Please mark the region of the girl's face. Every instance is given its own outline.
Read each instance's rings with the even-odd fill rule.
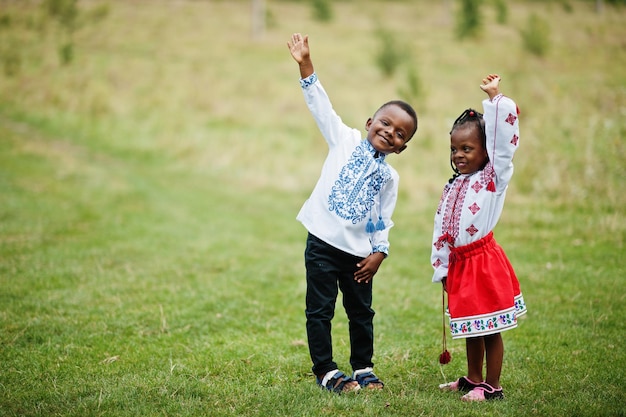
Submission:
[[[374,116],[367,121],[365,128],[367,131],[367,138],[375,150],[383,154],[400,153],[406,148],[406,144],[415,128],[415,123],[411,116],[399,106],[395,105],[388,105],[379,110]]]
[[[482,143],[480,130],[474,123],[454,129],[451,135],[451,148],[450,158],[452,162],[461,174],[471,174],[483,168],[488,159],[488,154]]]

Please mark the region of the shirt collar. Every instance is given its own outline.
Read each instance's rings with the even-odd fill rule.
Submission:
[[[363,142],[365,142],[365,146],[367,150],[371,153],[372,157],[376,159],[381,162],[385,160],[386,156],[384,153],[377,151],[367,139],[364,139]]]

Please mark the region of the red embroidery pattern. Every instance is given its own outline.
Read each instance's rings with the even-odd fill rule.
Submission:
[[[468,208],[472,213],[474,216],[480,209],[480,207],[478,206],[476,202],[475,202],[470,206]]]
[[[437,208],[437,214],[440,214],[442,206],[445,200],[450,187],[450,184],[446,184],[446,186],[445,186]]]
[[[517,146],[519,139],[519,137],[515,134],[514,134],[512,139],[510,143],[511,143],[516,146]]]
[[[443,264],[443,262],[439,259],[438,259],[433,263],[433,267],[436,268],[437,268]]]
[[[504,120],[508,123],[512,125],[514,125],[515,122],[517,118],[518,117],[514,115],[510,113],[509,113],[508,117]]]
[[[486,185],[488,191],[492,192],[496,191],[494,180],[495,176],[495,171],[493,165],[491,161],[489,161],[483,170],[480,174],[481,175],[480,179],[481,183]]]
[[[472,236],[478,232],[478,229],[472,224],[466,231]]]
[[[461,214],[464,203],[466,193],[469,186],[470,177],[466,177],[462,178],[458,178],[452,185],[452,187],[446,198],[446,205],[444,214],[442,220],[442,236],[437,240],[440,241],[444,240],[451,244],[455,242],[459,234]]]
[[[483,185],[478,181],[476,181],[472,186],[471,188],[477,193],[483,188]]]
[[[486,185],[490,183],[495,177],[495,171],[493,165],[491,161],[489,161],[483,170],[480,175],[481,175],[480,180],[483,185]]]

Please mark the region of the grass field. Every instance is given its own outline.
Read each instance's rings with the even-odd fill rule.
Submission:
[[[304,2],[267,1],[268,28],[260,39],[251,39],[249,1],[81,1],[76,29],[71,33],[73,60],[64,66],[57,52],[70,35],[44,14],[40,2],[0,0],[0,323],[0,416],[520,416],[626,416],[626,271],[624,259],[626,183],[626,9],[606,7],[601,15],[594,12],[592,2],[510,2],[508,25],[496,24],[494,8],[485,5],[482,38],[462,41],[455,39],[453,1],[347,1],[333,3],[334,20],[324,23],[313,20],[311,6]],[[338,112],[349,125],[362,126],[378,105],[403,93],[411,70],[419,76],[421,93],[412,99],[420,117],[420,129],[405,153],[388,159],[401,174],[400,194],[391,235],[391,252],[374,281],[376,372],[386,383],[385,391],[338,397],[317,389],[311,374],[304,325],[304,229],[294,218],[316,181],[327,149],[302,101],[297,68],[285,45],[294,31],[309,33],[315,66]],[[464,108],[481,106],[480,78],[492,71],[503,75],[502,90],[521,107],[521,146],[515,160],[516,170],[496,236],[517,270],[529,311],[516,330],[505,333],[505,359],[502,382],[508,399],[497,403],[464,405],[455,394],[438,393],[437,384],[465,373],[464,342],[448,340],[454,361],[441,368],[437,361],[441,346],[441,288],[430,283],[429,250],[433,213],[448,176],[449,125]],[[525,51],[519,35],[533,12],[550,22],[550,48],[543,58]],[[403,57],[394,76],[385,79],[375,63],[381,27],[393,33]],[[349,371],[347,323],[340,308],[333,326],[337,362]]]

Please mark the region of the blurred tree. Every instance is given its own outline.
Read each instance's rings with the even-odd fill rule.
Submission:
[[[508,6],[505,0],[494,0],[494,5],[496,9],[496,19],[499,24],[506,24],[508,20]]]
[[[479,37],[481,26],[481,20],[480,7],[482,2],[479,0],[460,0],[461,6],[456,16],[456,34],[459,39],[463,39],[469,37]]]
[[[265,0],[252,0],[252,38],[256,40],[260,39],[263,37],[265,29]]]
[[[322,22],[327,22],[331,21],[333,17],[333,13],[331,3],[329,0],[313,0],[312,4],[313,8],[313,16],[315,20]]]
[[[386,78],[390,78],[395,72],[402,61],[403,53],[395,36],[390,31],[383,29],[379,29],[376,34],[379,42],[379,49],[376,58],[376,64]]]
[[[550,27],[548,21],[535,13],[533,13],[527,18],[526,26],[521,32],[524,48],[529,52],[537,56],[545,56],[550,46],[549,38],[550,34]]]
[[[61,62],[65,65],[70,64],[74,58],[73,49],[73,36],[77,23],[78,13],[77,0],[45,0],[42,5],[48,16],[58,22],[64,34],[65,39],[62,43],[58,50],[58,54]]]

